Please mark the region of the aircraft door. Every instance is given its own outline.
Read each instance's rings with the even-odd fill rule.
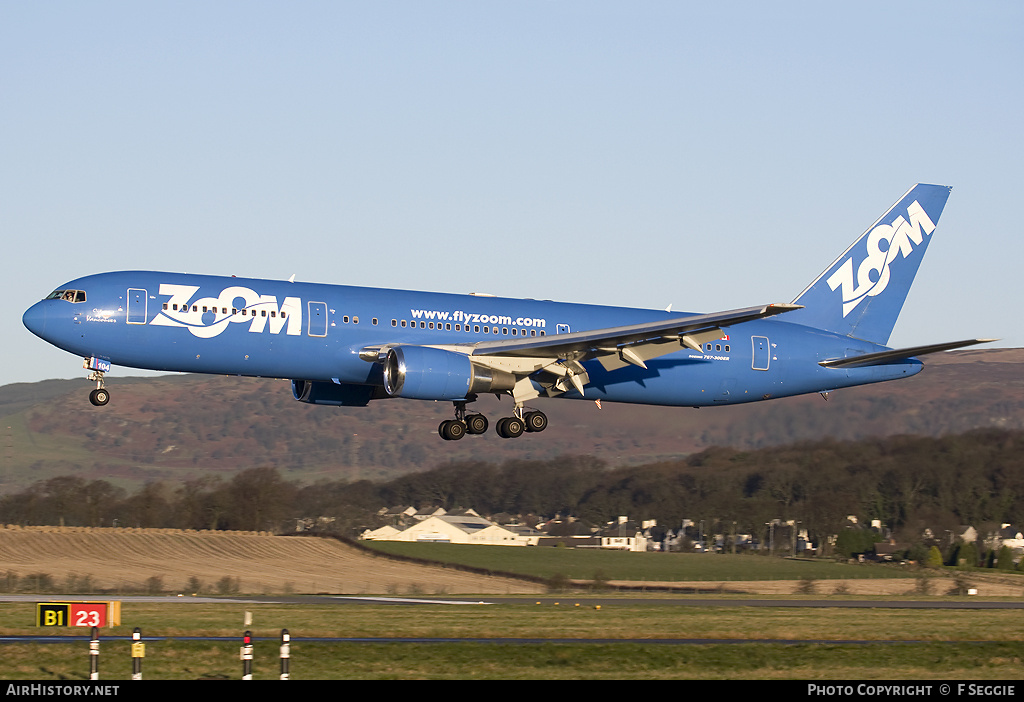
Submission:
[[[148,293],[146,289],[129,288],[127,292],[127,316],[126,320],[128,324],[145,324],[147,320],[147,313]]]
[[[312,336],[323,337],[327,335],[327,305],[323,302],[309,301],[308,306],[309,316],[308,335]]]
[[[758,336],[752,336],[753,359],[752,364],[752,369],[756,370],[767,371],[770,363],[770,343],[768,337]]]

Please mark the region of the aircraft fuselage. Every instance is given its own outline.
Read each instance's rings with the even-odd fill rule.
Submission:
[[[506,298],[147,271],[127,271],[87,276],[65,284],[57,292],[72,293],[42,300],[25,313],[25,324],[36,334],[71,353],[121,366],[155,370],[281,378],[379,387],[382,383],[381,366],[359,357],[362,349],[390,345],[451,346],[520,338],[524,341],[582,330],[622,326],[685,316],[674,312]],[[571,389],[563,397],[673,406],[705,406],[737,403],[823,391],[911,376],[923,368],[917,359],[859,368],[828,368],[818,365],[822,360],[875,352],[884,346],[784,321],[784,317],[747,322],[728,327],[721,338],[700,343],[700,351],[686,347],[644,363],[608,370],[594,359],[583,362],[590,379],[583,395]]]

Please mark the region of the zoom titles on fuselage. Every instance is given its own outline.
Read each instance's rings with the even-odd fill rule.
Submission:
[[[187,328],[194,336],[201,338],[212,338],[222,333],[229,324],[248,324],[250,333],[261,333],[268,330],[273,334],[301,335],[303,303],[299,297],[286,297],[279,306],[276,295],[263,295],[245,286],[231,286],[223,289],[217,297],[193,298],[199,290],[197,286],[162,283],[158,294],[170,297],[149,323],[153,325]]]

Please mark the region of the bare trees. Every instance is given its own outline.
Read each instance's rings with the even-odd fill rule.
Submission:
[[[303,487],[271,467],[255,467],[228,476],[211,475],[177,484],[149,482],[130,494],[107,481],[64,476],[37,482],[21,491],[0,496],[0,523],[51,525],[172,527],[193,529],[292,530],[292,519],[313,519],[349,534],[367,522],[379,507],[400,504],[443,508],[471,507],[483,514],[505,513],[573,516],[598,524],[625,514],[636,520],[656,520],[662,526],[678,525],[685,519],[705,521],[708,530],[723,533],[755,533],[773,519],[802,524],[816,543],[839,531],[850,513],[866,522],[876,519],[907,542],[916,540],[928,529],[939,535],[951,533],[960,525],[1022,521],[1024,512],[1024,432],[982,430],[944,438],[898,437],[851,442],[823,441],[749,451],[715,448],[679,460],[613,468],[590,456],[569,456],[546,460],[462,461],[385,482],[323,480]]]

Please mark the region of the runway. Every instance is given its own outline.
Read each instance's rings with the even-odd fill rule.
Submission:
[[[723,607],[802,608],[957,610],[1024,610],[1024,600],[980,600],[967,597],[955,600],[906,600],[888,599],[864,600],[809,599],[648,597],[554,596],[533,597],[521,596],[468,598],[464,597],[413,597],[350,595],[232,596],[228,597],[199,596],[20,595],[0,594],[0,602],[48,602],[117,600],[123,602],[216,604],[310,604],[419,606],[440,605],[482,606],[491,605],[577,606],[586,607],[642,606],[653,607]]]

